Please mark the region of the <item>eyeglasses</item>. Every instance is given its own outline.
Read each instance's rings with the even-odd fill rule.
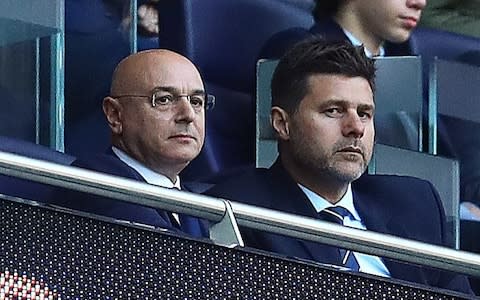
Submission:
[[[196,112],[200,112],[204,109],[209,110],[213,109],[215,102],[215,96],[205,93],[196,93],[191,95],[173,94],[162,89],[158,90],[154,90],[151,96],[143,95],[133,95],[135,94],[111,96],[116,99],[131,97],[143,98],[147,98],[151,99],[151,106],[160,110],[165,111],[177,105],[182,98],[185,98]]]

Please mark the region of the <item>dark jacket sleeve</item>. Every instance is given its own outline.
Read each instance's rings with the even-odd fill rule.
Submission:
[[[125,221],[135,222],[150,225],[161,228],[176,230],[172,226],[167,214],[164,212],[153,208],[130,203],[115,199],[77,191],[69,189],[58,188],[55,191],[50,204],[84,212]],[[71,165],[81,168],[134,180],[141,181],[139,175],[134,173],[133,169],[121,163],[116,158],[106,155],[94,160],[77,160]]]

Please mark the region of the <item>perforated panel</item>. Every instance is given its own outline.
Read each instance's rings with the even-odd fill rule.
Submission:
[[[377,280],[370,276],[360,276],[306,263],[283,259],[250,251],[225,248],[206,242],[187,239],[158,231],[117,224],[8,200],[0,200],[0,220],[2,251],[0,258],[0,273],[19,274],[29,279],[36,278],[62,299],[456,299],[456,297],[444,295],[428,290],[422,290],[411,286],[396,284],[389,280]]]

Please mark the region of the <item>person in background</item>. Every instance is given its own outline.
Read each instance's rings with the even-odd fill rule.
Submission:
[[[363,45],[368,56],[410,55],[408,40],[412,31],[417,25],[427,1],[423,0],[366,0],[362,1],[346,0],[336,0],[328,1],[316,0],[313,12],[315,23],[308,31],[297,30],[280,33],[270,39],[262,50],[261,58],[278,58],[294,43],[313,35],[320,35],[329,40],[343,40],[348,41],[355,45]]]
[[[324,34],[327,39],[347,39],[355,45],[364,45],[368,56],[379,56],[390,55],[389,51],[394,53],[398,51],[396,44],[402,43],[408,40],[412,31],[417,25],[421,17],[422,11],[426,4],[427,0],[377,0],[355,1],[351,0],[325,1],[317,0],[314,10],[315,25],[311,29],[311,33]],[[392,46],[394,49],[387,48]]]
[[[159,29],[159,15],[156,6],[159,0],[140,0],[137,5],[137,32],[140,37],[158,37]],[[132,22],[132,19],[130,13],[130,1],[122,0],[104,0],[112,9],[114,13],[122,16],[121,29],[124,33],[128,33]]]
[[[269,169],[256,169],[221,182],[205,193],[213,196],[327,221],[331,221],[346,226],[388,234],[433,244],[446,246],[450,243],[444,211],[438,194],[431,183],[416,178],[386,175],[370,175],[364,174],[372,155],[375,137],[374,119],[375,105],[373,98],[375,69],[372,59],[367,58],[362,47],[356,47],[346,42],[329,42],[316,38],[298,43],[282,57],[273,75],[271,86],[272,103],[271,114],[271,124],[277,136],[279,157]],[[381,257],[359,253],[248,228],[240,228],[241,233],[247,246],[295,257],[346,267],[356,271],[415,282],[427,285],[471,293],[467,277],[424,267],[410,265]]]

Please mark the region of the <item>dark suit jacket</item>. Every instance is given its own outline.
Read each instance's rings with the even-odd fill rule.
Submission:
[[[348,37],[347,37],[342,29],[332,18],[327,18],[319,22],[317,22],[310,28],[309,32],[314,35],[321,35],[328,40],[348,41]],[[398,56],[411,55],[411,51],[409,41],[402,43],[393,43],[385,42],[384,47],[386,56]]]
[[[271,37],[263,47],[259,58],[270,58],[274,59],[279,58],[292,46],[296,43],[307,38],[315,36],[321,36],[327,40],[336,41],[350,41],[340,26],[331,18],[326,18],[316,23],[308,30],[303,28],[292,28],[278,33]],[[384,46],[385,48],[386,56],[399,56],[412,55],[409,41],[397,44],[386,42]]]
[[[171,230],[179,233],[183,232],[196,237],[208,237],[208,226],[206,221],[186,215],[179,215],[181,227],[177,228],[171,221],[173,216],[169,213],[158,209],[153,208],[95,195],[70,190],[58,189],[51,203],[57,205],[86,212],[118,219],[140,223]],[[87,160],[78,159],[71,165],[78,167],[117,176],[135,180],[145,182],[144,178],[136,171],[127,165],[116,156],[111,149],[106,154],[98,155]],[[183,190],[195,192],[187,184],[182,186]]]
[[[410,177],[371,175],[364,175],[352,184],[352,188],[354,204],[367,229],[369,230],[438,245],[446,245],[445,217],[439,196],[431,184],[422,180]],[[256,169],[217,185],[205,193],[209,195],[305,216],[315,218],[317,213],[307,197],[284,169],[278,159],[270,169]],[[328,246],[247,228],[241,228],[241,232],[247,246],[279,253],[288,256],[317,261],[322,263],[339,264],[337,255],[333,247]],[[383,259],[385,264],[393,278],[449,289],[470,293],[470,288],[466,277],[436,270],[406,264],[387,259]]]

